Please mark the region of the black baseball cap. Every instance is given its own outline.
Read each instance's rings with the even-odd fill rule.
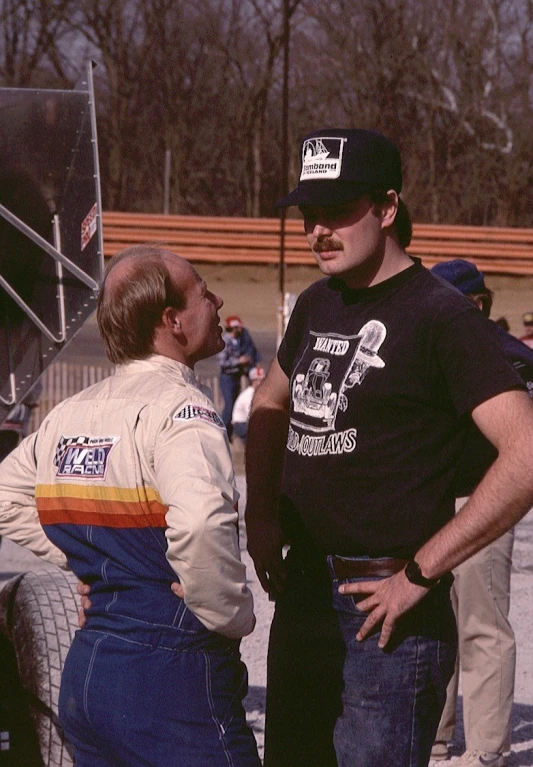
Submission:
[[[286,207],[294,205],[332,205],[351,201],[373,189],[394,190],[400,194],[402,186],[402,174],[400,153],[394,142],[377,131],[358,129],[342,129],[335,128],[317,130],[305,137],[301,147],[301,172],[298,187],[276,203],[276,207]]]

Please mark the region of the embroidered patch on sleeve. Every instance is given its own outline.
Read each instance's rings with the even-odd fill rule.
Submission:
[[[53,463],[57,468],[56,478],[65,478],[82,477],[100,480],[105,479],[110,452],[120,439],[119,437],[92,437],[81,435],[72,437],[61,436],[57,445]]]
[[[216,411],[199,405],[187,405],[173,415],[173,421],[196,419],[209,423],[222,429],[225,428],[224,423]]]

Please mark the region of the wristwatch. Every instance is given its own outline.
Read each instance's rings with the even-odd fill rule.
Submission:
[[[414,560],[410,560],[406,566],[404,571],[407,578],[411,583],[427,588],[431,588],[438,584],[440,580],[439,578],[435,579],[426,578],[422,573],[419,564]]]

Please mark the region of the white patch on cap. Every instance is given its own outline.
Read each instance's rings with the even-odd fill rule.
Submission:
[[[305,141],[302,148],[302,167],[300,181],[324,179],[335,179],[340,176],[342,164],[342,157],[344,145],[347,139],[340,137],[326,137],[314,137]]]

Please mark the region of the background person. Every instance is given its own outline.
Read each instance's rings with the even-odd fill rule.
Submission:
[[[115,257],[106,272],[98,303],[98,322],[108,356],[117,367],[114,375],[59,404],[47,417],[37,433],[27,438],[0,466],[0,531],[39,553],[33,540],[43,533],[65,553],[71,569],[90,589],[91,602],[82,631],[77,631],[63,671],[60,694],[60,722],[74,748],[77,767],[155,766],[162,767],[260,767],[254,736],[246,723],[242,700],[247,690],[247,674],[239,653],[239,640],[254,628],[253,602],[238,544],[236,503],[238,499],[226,432],[212,402],[194,376],[195,363],[220,351],[223,345],[218,313],[222,304],[188,262],[173,253],[151,246],[136,246]],[[178,576],[183,599],[172,594],[171,584]]]
[[[241,380],[243,375],[248,375],[249,370],[256,365],[260,356],[249,332],[243,325],[241,318],[236,315],[229,315],[225,322],[226,332],[222,335],[225,343],[224,349],[216,356],[220,369],[220,386],[224,401],[224,407],[222,416],[230,441],[232,436],[232,413],[235,402],[241,390]]]
[[[432,753],[432,759],[448,759],[448,743],[453,737],[456,719],[456,708],[460,667],[462,674],[463,716],[467,752],[455,763],[457,767],[476,766],[501,767],[505,764],[503,753],[510,750],[510,734],[515,674],[516,650],[514,632],[509,622],[510,586],[514,528],[455,568],[451,595],[458,626],[459,647],[456,670],[447,690],[447,698]],[[472,423],[456,479],[457,508],[462,507],[496,457],[495,449]],[[492,305],[492,292],[485,286],[484,276],[473,263],[458,259],[433,266],[432,272],[448,282],[466,296],[489,318]],[[522,378],[529,392],[533,394],[533,350],[495,324],[495,329],[505,354]]]
[[[507,361],[489,323],[472,303],[405,253],[411,231],[409,215],[399,196],[403,184],[398,147],[374,131],[326,128],[304,137],[299,185],[278,205],[299,205],[309,245],[325,278],[313,284],[299,296],[278,354],[253,402],[247,441],[247,529],[249,550],[262,586],[276,601],[268,654],[265,767],[288,767],[352,765],[410,767],[427,765],[455,661],[456,630],[446,573],[516,523],[533,503],[533,410],[520,377]],[[454,480],[469,414],[500,453],[461,513],[454,514]]]
[[[234,433],[245,443],[248,427],[248,421],[253,398],[257,389],[265,378],[265,371],[260,365],[251,369],[249,373],[250,385],[240,393],[234,405],[232,415],[232,425]]]
[[[520,337],[520,340],[529,347],[533,349],[533,312],[528,312],[523,314],[522,319],[525,333]]]

